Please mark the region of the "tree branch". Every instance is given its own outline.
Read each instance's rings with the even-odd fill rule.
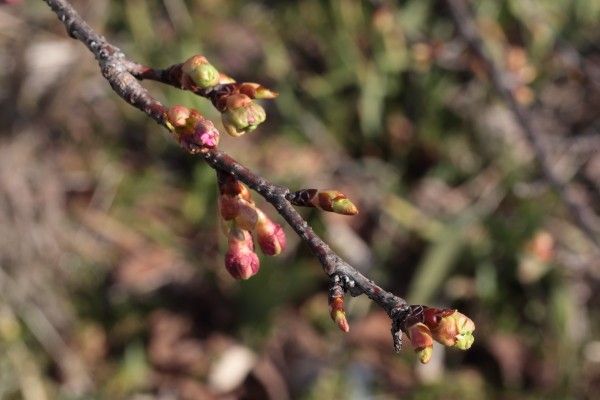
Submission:
[[[458,32],[468,45],[482,61],[488,73],[494,88],[507,105],[515,120],[520,127],[526,139],[533,150],[536,159],[547,181],[560,197],[561,201],[565,204],[573,219],[582,232],[587,236],[596,247],[600,250],[600,238],[590,222],[594,214],[592,210],[584,204],[576,199],[574,195],[553,170],[549,156],[544,145],[541,133],[531,122],[528,110],[519,103],[513,93],[505,73],[494,61],[486,50],[485,45],[473,20],[472,14],[465,0],[447,0],[453,18]]]
[[[244,183],[263,197],[269,202],[303,240],[318,259],[333,285],[341,286],[343,290],[353,296],[364,294],[386,311],[392,321],[392,332],[394,347],[399,351],[401,344],[401,332],[418,322],[424,322],[423,306],[409,306],[405,300],[385,290],[359,272],[340,257],[318,236],[293,206],[291,201],[297,200],[294,194],[287,188],[273,184],[263,177],[256,174],[224,152],[213,148],[197,148],[193,152],[203,158],[208,165],[214,169],[230,175]],[[142,111],[165,128],[170,129],[166,116],[167,108],[154,98],[149,93],[136,79],[153,79],[182,88],[177,77],[171,79],[177,65],[165,70],[155,70],[141,65],[127,59],[119,49],[107,42],[105,38],[97,34],[80,16],[66,0],[44,0],[51,8],[65,26],[70,36],[84,43],[97,59],[102,73],[113,89],[123,100]],[[207,93],[198,93],[211,98]],[[435,313],[437,309],[428,309]]]

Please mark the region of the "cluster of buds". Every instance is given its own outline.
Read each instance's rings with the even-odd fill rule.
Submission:
[[[211,100],[215,106],[222,114],[222,122],[227,133],[234,137],[238,137],[257,128],[266,118],[265,110],[260,105],[252,100],[257,99],[274,99],[278,94],[259,84],[247,82],[243,83],[238,83],[230,77],[220,72],[202,55],[195,55],[190,58],[180,65],[182,87],[195,92],[200,92]]]
[[[253,232],[255,233],[258,244],[264,254],[271,256],[279,255],[284,249],[286,242],[285,232],[281,226],[270,219],[253,201],[250,192],[246,186],[230,175],[220,174],[219,179],[219,208],[221,217],[225,222],[228,239],[228,249],[225,259],[226,268],[235,279],[248,279],[259,271],[259,260],[254,250]]]
[[[293,204],[299,206],[320,208],[322,210],[344,215],[354,215],[358,214],[358,209],[342,192],[335,190],[328,190],[320,191],[316,189],[304,189],[288,194],[287,199]]]
[[[420,312],[418,321],[411,319],[411,325],[406,327],[405,331],[421,362],[426,363],[431,359],[434,340],[445,346],[466,350],[470,348],[474,341],[473,333],[475,329],[475,324],[471,319],[456,310],[448,309],[441,309],[428,307],[414,306],[412,307],[418,307]]]
[[[329,289],[328,298],[329,307],[330,315],[333,320],[342,332],[349,332],[349,325],[347,320],[345,311],[344,306],[344,291],[339,283],[333,283]]]
[[[177,139],[181,146],[191,153],[195,153],[205,148],[213,148],[217,146],[219,141],[219,133],[212,122],[201,115],[198,111],[180,105],[176,105],[168,109],[166,115],[166,119],[169,127],[175,134]]]

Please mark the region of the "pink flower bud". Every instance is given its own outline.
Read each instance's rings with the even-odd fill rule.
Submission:
[[[193,143],[202,147],[213,148],[217,146],[219,141],[219,131],[215,128],[213,122],[207,119],[205,119],[196,125],[195,130],[193,136]]]
[[[279,254],[284,250],[286,243],[285,233],[281,225],[273,222],[261,211],[257,209],[258,215],[258,221],[256,225],[257,240],[264,254],[273,256]]]
[[[230,229],[229,236],[229,245],[228,250],[225,256],[225,266],[230,275],[236,279],[248,279],[258,272],[260,266],[258,257],[254,250],[254,246],[252,238],[249,232],[234,226]]]
[[[219,133],[212,122],[201,115],[198,111],[184,107],[184,106],[177,105],[170,108],[167,112],[166,117],[168,122],[174,131],[181,146],[192,153],[204,148],[213,148],[217,146],[219,141]]]

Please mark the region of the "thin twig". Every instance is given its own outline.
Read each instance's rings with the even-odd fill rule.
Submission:
[[[513,116],[533,150],[536,159],[546,180],[558,194],[572,216],[576,224],[598,249],[600,249],[600,238],[590,222],[594,216],[593,211],[586,205],[579,201],[553,170],[551,162],[543,142],[542,135],[532,123],[529,115],[529,111],[518,102],[513,93],[505,73],[487,52],[486,48],[479,32],[473,20],[472,14],[465,0],[447,0],[450,10],[458,31],[469,46],[484,63],[494,88],[507,105]]]
[[[224,152],[216,149],[204,149],[198,153],[210,167],[229,174],[249,186],[269,202],[303,240],[320,262],[323,269],[330,279],[341,282],[345,290],[353,296],[364,294],[385,310],[392,320],[392,331],[395,348],[399,349],[401,335],[399,330],[405,328],[405,322],[414,316],[413,309],[404,299],[384,290],[374,282],[363,275],[334,252],[330,248],[313,230],[295,209],[286,196],[291,193],[289,189],[272,183],[248,169]],[[97,34],[80,16],[66,0],[44,0],[51,8],[65,26],[70,36],[84,43],[97,59],[102,73],[116,93],[129,104],[141,110],[163,127],[167,128],[165,115],[166,107],[152,97],[131,72],[141,65],[130,60],[116,47],[107,42],[105,38]],[[138,68],[137,78],[158,78],[151,69],[146,70],[145,76]]]

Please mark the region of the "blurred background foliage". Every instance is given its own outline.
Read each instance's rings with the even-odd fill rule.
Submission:
[[[541,175],[514,119],[493,90],[479,60],[469,53],[455,29],[445,2],[430,0],[388,1],[322,0],[274,1],[167,0],[73,1],[86,20],[135,60],[157,67],[179,62],[198,52],[207,56],[216,67],[240,80],[260,82],[280,92],[278,100],[265,103],[269,119],[257,131],[238,140],[223,136],[222,148],[272,181],[292,187],[339,188],[358,204],[362,213],[352,218],[302,211],[313,225],[348,262],[411,302],[460,308],[477,322],[475,346],[468,352],[446,351],[437,345],[432,363],[421,367],[408,347],[399,356],[393,353],[387,317],[364,297],[347,300],[351,333],[342,335],[327,316],[326,278],[304,245],[287,229],[289,245],[283,256],[262,259],[261,273],[247,282],[234,282],[223,268],[224,242],[217,215],[215,173],[196,158],[183,153],[165,131],[113,94],[86,48],[66,36],[64,28],[41,0],[0,7],[0,398],[269,399],[538,399],[591,399],[600,392],[600,258]],[[496,62],[508,72],[517,100],[530,108],[561,178],[594,210],[600,213],[600,2],[587,0],[483,0],[474,2],[477,25]],[[189,93],[147,82],[143,84],[164,103],[194,106],[216,122],[220,120],[210,103]]]

